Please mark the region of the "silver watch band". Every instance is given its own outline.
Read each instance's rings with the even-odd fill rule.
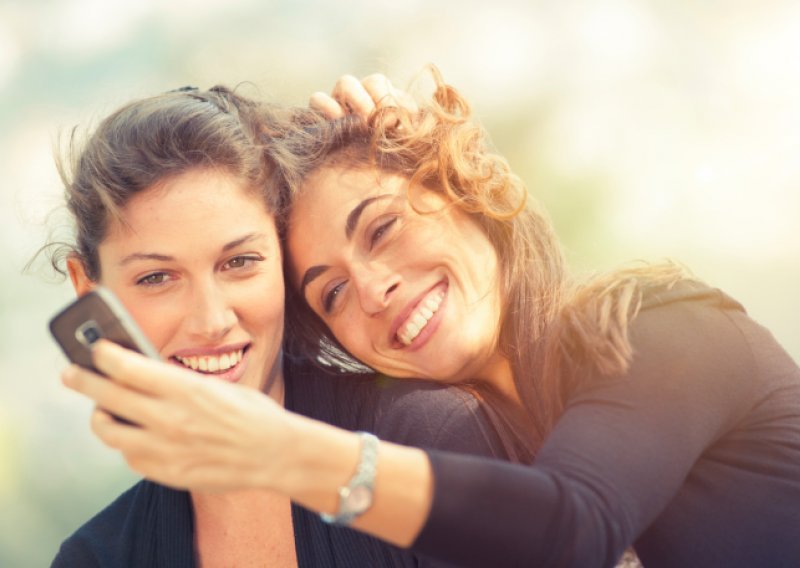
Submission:
[[[337,492],[339,496],[339,505],[336,514],[319,513],[323,522],[341,525],[348,525],[371,507],[373,499],[373,489],[377,466],[377,457],[379,440],[375,435],[365,432],[358,432],[361,441],[359,457],[355,472],[347,484],[340,487]]]

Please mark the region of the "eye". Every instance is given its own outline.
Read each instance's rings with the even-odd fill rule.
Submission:
[[[155,272],[147,275],[137,280],[136,283],[137,285],[146,286],[157,286],[162,284],[167,281],[167,274],[164,272]]]
[[[250,267],[255,263],[264,260],[264,258],[260,256],[246,255],[242,255],[231,258],[222,265],[222,269],[225,270],[238,269]]]
[[[386,234],[393,226],[399,218],[395,216],[384,222],[378,225],[376,229],[369,235],[369,250],[372,250],[383,238]]]
[[[332,287],[326,291],[323,295],[323,308],[326,314],[330,313],[334,306],[334,302],[343,289],[346,281],[342,281]]]

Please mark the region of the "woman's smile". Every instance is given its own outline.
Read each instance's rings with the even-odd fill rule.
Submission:
[[[247,366],[247,352],[250,342],[234,345],[228,345],[213,349],[201,348],[181,350],[170,357],[169,360],[204,375],[209,375],[230,382],[240,382]]]
[[[446,297],[447,283],[442,282],[406,307],[395,320],[392,326],[392,343],[399,344],[399,348],[407,347],[411,349],[418,349],[422,347],[435,331],[441,320],[441,311]]]
[[[483,375],[489,361],[495,356],[500,330],[501,292],[498,286],[499,261],[495,249],[476,221],[434,189],[422,187],[408,188],[408,178],[367,168],[357,169],[329,166],[312,173],[293,203],[288,226],[287,243],[291,264],[291,277],[306,301],[350,354],[373,368],[391,376],[427,378],[450,382],[493,377]]]

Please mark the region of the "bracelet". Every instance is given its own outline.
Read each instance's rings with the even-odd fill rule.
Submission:
[[[338,488],[339,504],[336,514],[320,513],[321,519],[328,524],[348,525],[370,508],[373,502],[373,487],[377,469],[378,439],[375,435],[365,432],[358,432],[361,441],[359,459],[354,474],[347,484]]]

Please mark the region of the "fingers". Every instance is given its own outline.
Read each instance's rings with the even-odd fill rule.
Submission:
[[[114,381],[137,391],[151,395],[157,395],[161,396],[181,390],[198,379],[189,371],[164,362],[151,359],[106,340],[99,340],[92,349],[93,361],[95,366]]]
[[[114,449],[128,448],[132,445],[136,445],[137,440],[141,445],[141,439],[144,435],[142,429],[138,427],[121,423],[108,412],[100,408],[95,408],[92,414],[91,421],[91,429],[100,440],[107,446]]]
[[[413,114],[417,113],[419,110],[418,106],[411,95],[402,90],[395,88],[387,77],[381,74],[372,74],[363,79],[361,83],[363,87],[378,107],[385,107],[389,106],[402,108]]]
[[[413,98],[406,92],[395,88],[384,74],[372,74],[360,80],[351,75],[344,75],[337,81],[330,95],[320,92],[313,93],[309,100],[309,106],[331,119],[340,118],[347,114],[354,114],[368,121],[377,108],[400,107],[413,114],[417,113],[419,109]]]
[[[76,365],[72,365],[62,372],[62,381],[65,386],[90,398],[100,407],[117,416],[136,424],[140,424],[151,416],[158,414],[154,401],[145,395],[125,388],[104,377]]]
[[[314,92],[309,99],[309,107],[322,113],[327,118],[332,120],[334,119],[341,118],[345,114],[344,110],[340,104],[328,94],[321,92]]]
[[[332,91],[332,98],[335,99],[348,114],[355,114],[366,120],[367,120],[376,107],[375,101],[360,81],[355,77],[351,75],[343,75],[337,82]]]

